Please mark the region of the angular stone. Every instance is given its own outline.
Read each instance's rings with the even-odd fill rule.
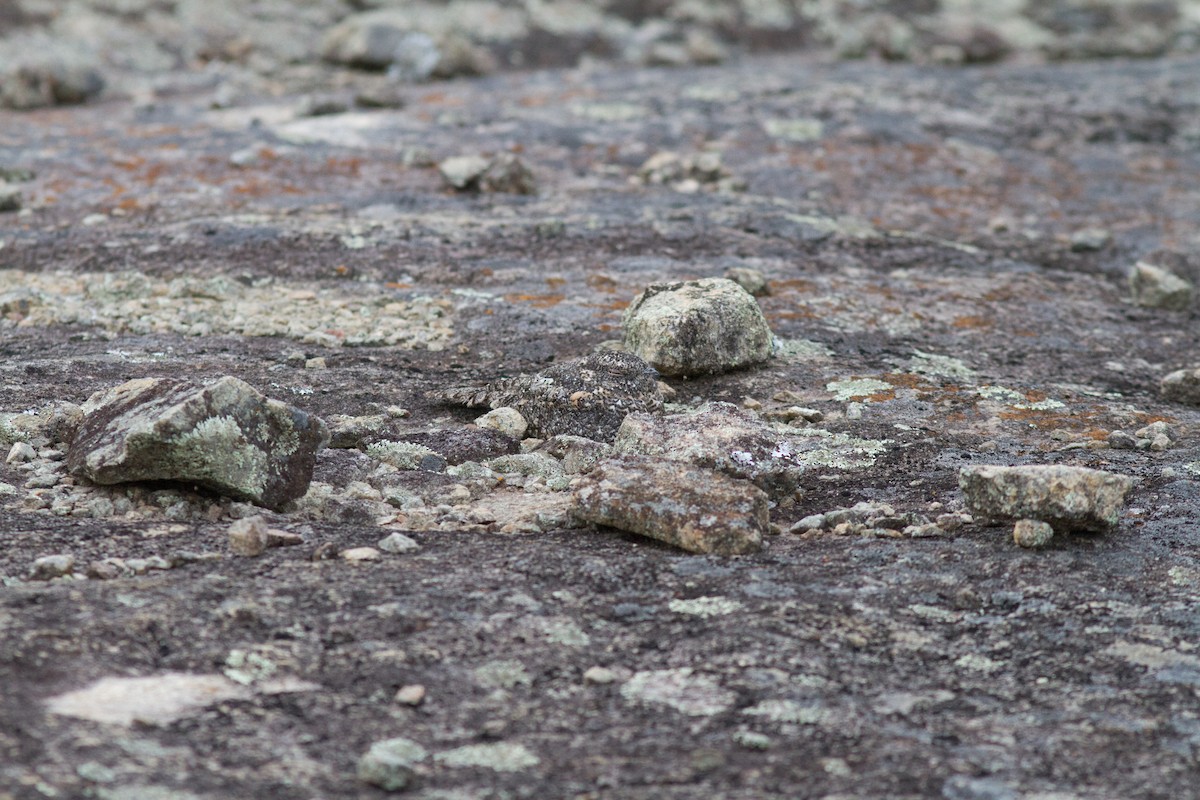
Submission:
[[[357,763],[357,775],[360,781],[376,786],[387,791],[399,791],[408,787],[413,781],[415,776],[413,766],[427,758],[428,754],[424,747],[406,738],[394,738],[375,742]]]
[[[577,517],[583,521],[612,527],[651,537],[691,552],[731,555],[753,552],[760,549],[769,524],[767,495],[752,484],[708,470],[659,459],[630,457],[604,462],[586,477],[576,491]]]
[[[786,497],[794,493],[804,469],[791,445],[772,432],[762,421],[731,404],[718,402],[708,404],[689,414],[660,416],[638,413],[628,415],[617,434],[613,447],[618,454],[646,455],[681,461],[751,481],[774,498]]]
[[[1191,405],[1200,405],[1200,368],[1194,368],[1174,371],[1160,380],[1160,392],[1166,400]]]
[[[74,556],[67,554],[56,554],[37,558],[33,563],[30,573],[31,580],[49,580],[73,573],[75,564]]]
[[[102,485],[140,481],[168,481],[196,484],[229,496],[277,510],[308,491],[317,453],[329,440],[328,430],[322,420],[287,404],[267,398],[238,378],[224,377],[205,385],[172,379],[137,379],[94,395],[82,406],[85,415],[67,455],[68,472]]]
[[[439,171],[446,182],[452,187],[461,191],[479,188],[480,181],[491,164],[490,160],[479,156],[457,156],[446,159],[439,164]]]
[[[262,554],[268,548],[268,527],[265,518],[258,515],[237,520],[231,524],[228,530],[228,539],[230,548],[235,554],[245,557],[256,557]]]
[[[1139,261],[1130,272],[1128,279],[1133,302],[1137,305],[1144,307],[1178,311],[1184,311],[1191,305],[1195,291],[1194,285],[1165,268],[1145,261]]]
[[[497,431],[508,437],[518,440],[523,439],[529,425],[519,411],[510,407],[503,406],[492,410],[481,416],[474,421],[478,427],[490,429]]]
[[[1004,466],[982,465],[961,468],[958,483],[966,496],[968,507],[978,520],[986,524],[1010,520],[1032,519],[1049,523],[1056,532],[1085,531],[1109,531],[1117,526],[1125,498],[1135,482],[1132,477],[1086,468],[1054,465]]]
[[[686,376],[719,373],[762,362],[770,357],[773,338],[764,315],[754,298],[738,284],[725,278],[708,278],[689,282],[653,284],[641,293],[626,310],[622,320],[625,349],[640,356],[665,376]]]
[[[1053,528],[1047,523],[1039,520],[1024,519],[1016,521],[1013,532],[1014,541],[1019,547],[1035,549],[1045,547],[1051,540],[1053,536]]]
[[[663,402],[655,371],[638,356],[614,351],[603,351],[581,358],[557,363],[534,375],[499,379],[486,386],[451,388],[431,393],[434,398],[471,407],[487,406],[493,409],[506,406],[516,409],[528,423],[527,435],[545,438],[561,434],[580,436],[604,442],[611,441],[628,413],[635,411],[661,413]]]

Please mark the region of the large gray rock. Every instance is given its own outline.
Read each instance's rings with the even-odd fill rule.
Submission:
[[[1200,405],[1200,368],[1178,370],[1170,373],[1160,380],[1160,390],[1165,400],[1191,405]]]
[[[489,53],[476,45],[461,32],[424,10],[408,8],[375,10],[352,15],[328,31],[321,45],[321,55],[327,61],[364,69],[388,70],[390,78],[407,81],[419,81],[436,78],[483,74],[494,69],[495,65]]]
[[[1135,304],[1143,307],[1179,311],[1185,310],[1191,305],[1195,291],[1194,285],[1163,266],[1145,260],[1138,262],[1130,272],[1128,278],[1132,299]]]
[[[691,552],[730,555],[748,553],[760,549],[769,524],[767,495],[748,481],[662,459],[631,457],[604,462],[589,474],[576,489],[576,516],[583,521],[612,527],[654,538]]]
[[[161,480],[197,484],[229,496],[277,510],[308,491],[317,452],[328,443],[329,436],[325,422],[294,407],[265,397],[244,381],[226,376],[206,385],[181,380],[137,379],[94,395],[81,407],[85,415],[66,457],[69,472],[100,484]]]
[[[786,497],[795,491],[805,466],[790,443],[777,435],[762,421],[731,404],[718,402],[705,405],[693,413],[664,416],[638,413],[628,415],[617,433],[614,445],[617,454],[648,455],[684,462],[751,481],[776,499]]]
[[[738,284],[725,278],[708,278],[686,282],[653,284],[634,299],[623,315],[624,346],[626,350],[641,357],[662,374],[669,376],[684,376],[719,373],[762,362],[770,357],[773,338],[764,315],[754,298]]]
[[[1126,496],[1134,484],[1134,479],[1129,476],[1086,468],[1054,465],[1000,466],[982,465],[961,468],[958,482],[966,497],[968,508],[977,520],[986,524],[1012,520],[1038,520],[1049,524],[1056,532],[1083,531],[1108,531],[1116,528]]]

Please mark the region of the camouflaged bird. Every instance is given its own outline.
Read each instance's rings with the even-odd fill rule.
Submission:
[[[513,407],[528,421],[530,436],[545,438],[561,434],[580,436],[599,441],[612,442],[625,416],[634,411],[662,413],[663,397],[658,386],[658,373],[638,356],[614,351],[604,351],[581,358],[555,364],[532,376],[499,379],[483,387],[452,388],[430,392],[432,398],[469,407]]]

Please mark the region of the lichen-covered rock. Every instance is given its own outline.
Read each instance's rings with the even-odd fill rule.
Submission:
[[[500,379],[486,386],[444,389],[431,393],[435,399],[472,407],[487,406],[491,408],[510,407],[516,409],[528,423],[527,435],[542,438],[563,434],[579,436],[604,442],[611,442],[626,415],[632,412],[661,413],[663,400],[655,372],[639,357],[615,351],[603,351],[582,358],[555,364],[533,376]]]
[[[1054,465],[1000,466],[983,465],[965,467],[960,470],[959,483],[971,512],[980,521],[986,524],[1010,520],[1032,519],[1048,523],[1056,532],[1083,531],[1108,531],[1116,528],[1126,496],[1134,484],[1134,479],[1129,476],[1086,468]]]
[[[139,481],[170,481],[196,484],[226,495],[277,510],[308,491],[317,452],[328,443],[329,434],[322,420],[285,403],[267,398],[245,382],[233,377],[224,377],[205,385],[180,380],[138,379],[95,394],[82,406],[84,417],[67,454],[67,470],[101,485]]]
[[[536,179],[529,167],[517,156],[507,153],[503,153],[491,159],[473,155],[450,157],[439,164],[439,170],[445,181],[455,190],[467,192],[487,192],[531,195],[537,192]]]
[[[83,103],[100,94],[105,86],[105,79],[94,63],[81,55],[56,45],[50,45],[44,48],[30,46],[20,57],[4,64],[0,71],[0,107],[26,109]]]
[[[1047,523],[1039,520],[1023,519],[1016,522],[1013,529],[1013,537],[1015,544],[1024,548],[1037,549],[1045,547],[1053,539],[1053,527]]]
[[[361,756],[357,764],[357,775],[360,781],[376,786],[386,791],[398,791],[408,788],[415,778],[414,766],[428,757],[428,753],[425,748],[409,739],[396,737],[391,739],[374,742],[365,754]]]
[[[750,482],[668,460],[639,457],[628,457],[604,462],[590,473],[576,490],[577,517],[583,521],[612,527],[654,538],[691,552],[730,555],[749,553],[759,549],[769,524],[767,495]]]
[[[1194,368],[1174,371],[1161,379],[1160,384],[1160,390],[1165,400],[1191,405],[1200,405],[1200,368]]]
[[[787,497],[794,492],[805,465],[791,443],[779,437],[762,421],[730,403],[709,403],[692,413],[664,416],[637,413],[627,416],[616,436],[614,447],[618,454],[646,455],[681,461],[751,481],[775,498]]]
[[[1139,261],[1129,273],[1128,280],[1133,302],[1142,307],[1179,311],[1185,310],[1191,305],[1196,289],[1191,282],[1180,277],[1164,267],[1145,261]]]
[[[641,357],[662,374],[670,376],[685,376],[719,373],[763,362],[770,356],[773,338],[764,315],[754,298],[738,284],[725,278],[708,278],[688,282],[653,284],[640,294],[625,311],[622,322],[625,349]]]

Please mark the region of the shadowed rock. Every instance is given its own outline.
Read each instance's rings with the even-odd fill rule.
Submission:
[[[214,491],[276,510],[308,491],[317,452],[330,440],[326,425],[318,418],[286,404],[269,399],[238,378],[223,377],[207,385],[168,379],[137,379],[94,395],[83,405],[84,418],[66,457],[69,472],[100,484],[158,480],[198,484]]]
[[[606,351],[553,365],[531,377],[503,378],[485,386],[453,388],[430,393],[433,398],[470,407],[515,408],[528,422],[527,435],[544,438],[564,433],[610,443],[628,413],[635,412],[661,413],[663,401],[657,382],[657,374],[640,357],[615,351]]]
[[[959,475],[959,484],[965,495],[970,512],[983,523],[1030,519],[1048,523],[1056,532],[1083,531],[1109,531],[1117,526],[1125,498],[1135,482],[1132,477],[1087,468],[1053,465],[1003,466],[983,465],[962,468]]]
[[[576,491],[577,517],[581,520],[648,536],[692,552],[731,555],[753,552],[761,548],[762,538],[769,525],[767,495],[749,482],[671,461],[646,458],[629,457],[604,462],[589,474]]]

